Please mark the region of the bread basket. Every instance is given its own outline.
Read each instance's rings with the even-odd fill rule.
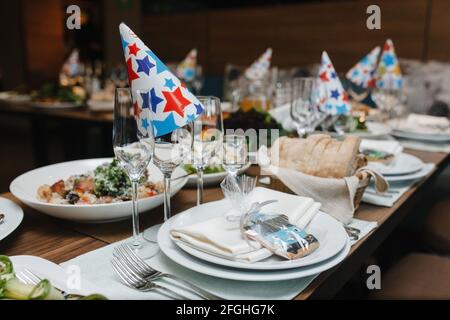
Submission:
[[[355,209],[356,210],[361,202],[363,195],[365,190],[369,184],[371,177],[371,175],[364,171],[360,171],[355,174],[359,181],[358,187],[355,193],[353,201]],[[272,189],[282,192],[293,194],[296,194],[292,190],[287,187],[283,182],[274,175],[265,175],[270,178],[270,183],[268,186]],[[265,176],[263,172],[261,172],[262,176]]]

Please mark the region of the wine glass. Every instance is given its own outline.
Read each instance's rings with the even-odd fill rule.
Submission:
[[[113,125],[113,147],[115,155],[131,182],[132,190],[132,216],[133,230],[132,247],[137,250],[145,256],[148,251],[149,247],[146,242],[142,241],[139,232],[138,190],[139,182],[152,158],[154,149],[154,139],[152,130],[142,130],[138,116],[134,113],[132,96],[129,88],[117,88],[115,92],[114,120]]]
[[[230,177],[236,177],[239,170],[243,168],[247,164],[248,160],[248,154],[246,137],[242,135],[225,135],[223,141],[223,161],[222,165],[227,172]]]
[[[197,205],[200,205],[203,201],[203,171],[208,164],[210,159],[220,154],[222,146],[223,132],[223,122],[220,102],[219,98],[211,96],[202,96],[197,97],[199,101],[204,107],[204,111],[197,119],[192,122],[193,146],[193,152],[192,156],[193,164],[197,171]]]
[[[312,124],[316,115],[314,108],[315,108],[315,102],[314,89],[315,79],[312,77],[302,77],[300,78],[293,78],[291,85],[291,105],[290,114],[295,124],[299,137],[303,137],[314,130]]]
[[[171,216],[171,177],[174,170],[183,163],[183,162],[190,154],[192,150],[192,136],[189,125],[184,126],[179,128],[170,133],[155,138],[155,142],[153,162],[160,170],[163,174],[164,178],[164,221],[167,221]],[[162,224],[158,224],[146,230],[143,235],[144,239],[151,242],[157,242],[157,233]]]

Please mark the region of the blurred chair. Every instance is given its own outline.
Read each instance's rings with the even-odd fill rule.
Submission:
[[[414,253],[406,256],[399,261],[385,273],[381,274],[381,289],[371,293],[370,299],[396,300],[427,300],[436,299],[443,300],[450,299],[450,258],[435,255],[419,253]]]
[[[438,253],[445,254],[450,254],[450,199],[446,199],[439,202],[434,205],[430,211],[426,219],[425,224],[424,240],[430,247]]]

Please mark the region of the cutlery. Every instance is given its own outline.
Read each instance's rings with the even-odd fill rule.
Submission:
[[[348,226],[344,226],[344,228],[347,233],[351,239],[356,241],[357,239],[358,241],[359,237],[361,231],[359,229],[352,227]]]
[[[128,286],[132,288],[143,292],[147,292],[159,290],[164,292],[170,296],[177,298],[179,300],[191,300],[186,297],[164,286],[158,285],[151,281],[147,280],[140,276],[135,272],[125,263],[121,260],[116,258],[111,261],[112,265],[116,273],[123,282]]]
[[[23,269],[20,273],[16,274],[17,278],[24,283],[28,284],[37,285],[41,280],[42,282],[42,278],[41,278],[29,270],[27,269]],[[52,284],[54,288],[62,294],[65,299],[78,298],[84,297],[83,295],[68,293],[62,289],[61,289],[57,287]]]
[[[365,193],[372,195],[373,195],[386,198],[391,198],[395,195],[393,194],[382,194],[372,191],[370,191],[366,190]]]
[[[2,213],[0,213],[0,224],[2,224],[3,223],[5,219],[5,215]]]
[[[149,265],[141,258],[126,244],[121,244],[115,248],[114,253],[115,256],[121,259],[126,263],[139,275],[145,279],[151,281],[157,280],[161,278],[168,278],[179,282],[185,285],[196,294],[201,297],[208,300],[223,300],[223,299],[175,275],[161,272],[153,268]]]

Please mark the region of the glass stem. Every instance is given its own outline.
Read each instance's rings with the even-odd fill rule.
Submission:
[[[170,195],[171,177],[171,173],[164,173],[164,221],[167,221],[171,216],[171,199]]]
[[[132,181],[132,213],[133,235],[133,245],[136,249],[141,247],[141,243],[139,239],[139,221],[138,200],[138,188],[139,182],[137,181]]]
[[[203,203],[203,169],[202,167],[198,167],[197,170],[197,205],[199,205]]]

